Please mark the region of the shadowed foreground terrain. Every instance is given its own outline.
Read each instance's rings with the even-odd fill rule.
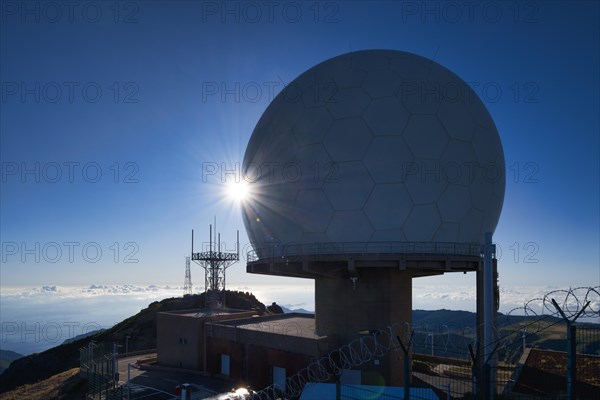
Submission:
[[[0,394],[0,400],[19,400],[23,399],[34,400],[51,400],[85,399],[85,382],[79,376],[79,368],[73,368],[36,383],[29,385],[24,385],[12,391]]]

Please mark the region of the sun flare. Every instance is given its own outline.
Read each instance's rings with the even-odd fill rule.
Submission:
[[[247,199],[248,199],[249,195],[249,187],[248,182],[242,179],[238,182],[235,181],[227,182],[226,187],[226,193],[228,198],[234,201],[238,202],[242,202]]]

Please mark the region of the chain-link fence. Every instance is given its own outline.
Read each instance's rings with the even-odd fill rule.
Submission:
[[[597,287],[551,292],[543,298],[534,300],[539,308],[537,312],[533,310],[532,301],[526,303],[522,313],[512,311],[507,315],[499,316],[491,360],[483,359],[476,326],[458,327],[450,325],[432,326],[414,326],[411,344],[413,351],[411,359],[411,387],[432,388],[439,399],[457,399],[490,398],[491,385],[496,399],[600,399],[600,327],[598,323],[600,299]],[[579,317],[586,317],[588,322],[576,322]],[[560,302],[556,301],[562,293],[563,297]]]
[[[81,377],[87,381],[87,389],[86,398],[90,400],[103,399],[122,399],[121,390],[118,384],[119,380],[118,373],[117,355],[114,352],[114,345],[106,343],[96,343],[92,341],[86,346],[80,349],[80,371]]]
[[[108,343],[96,343],[92,341],[87,346],[80,348],[80,376],[87,381],[87,385],[86,400],[135,400],[139,399],[152,400],[170,400],[175,398],[175,396],[154,388],[132,383],[124,383],[118,378],[124,378],[119,376],[118,371],[118,355],[116,352],[117,348],[114,344]],[[145,354],[155,349],[127,353],[127,356],[138,354]]]

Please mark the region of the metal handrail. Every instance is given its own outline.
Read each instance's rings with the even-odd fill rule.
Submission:
[[[482,246],[477,243],[435,242],[401,242],[389,241],[387,242],[333,242],[302,244],[296,243],[276,244],[251,249],[247,253],[247,261],[252,262],[277,257],[325,256],[331,256],[344,254],[361,255],[386,254],[428,254],[461,255],[479,257],[482,253]]]

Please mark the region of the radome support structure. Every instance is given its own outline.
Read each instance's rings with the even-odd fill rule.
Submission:
[[[209,309],[217,309],[222,307],[224,302],[223,294],[226,287],[226,270],[232,265],[239,260],[239,231],[237,231],[236,246],[236,252],[221,252],[221,242],[220,235],[216,229],[216,218],[215,220],[214,237],[213,234],[213,225],[209,225],[209,234],[208,251],[194,252],[194,232],[192,229],[192,245],[191,260],[195,262],[203,268],[205,272],[206,307]]]
[[[192,293],[193,286],[191,279],[190,261],[190,257],[188,255],[185,259],[185,274],[184,287],[183,292],[184,290],[184,296],[187,295],[191,295]]]

